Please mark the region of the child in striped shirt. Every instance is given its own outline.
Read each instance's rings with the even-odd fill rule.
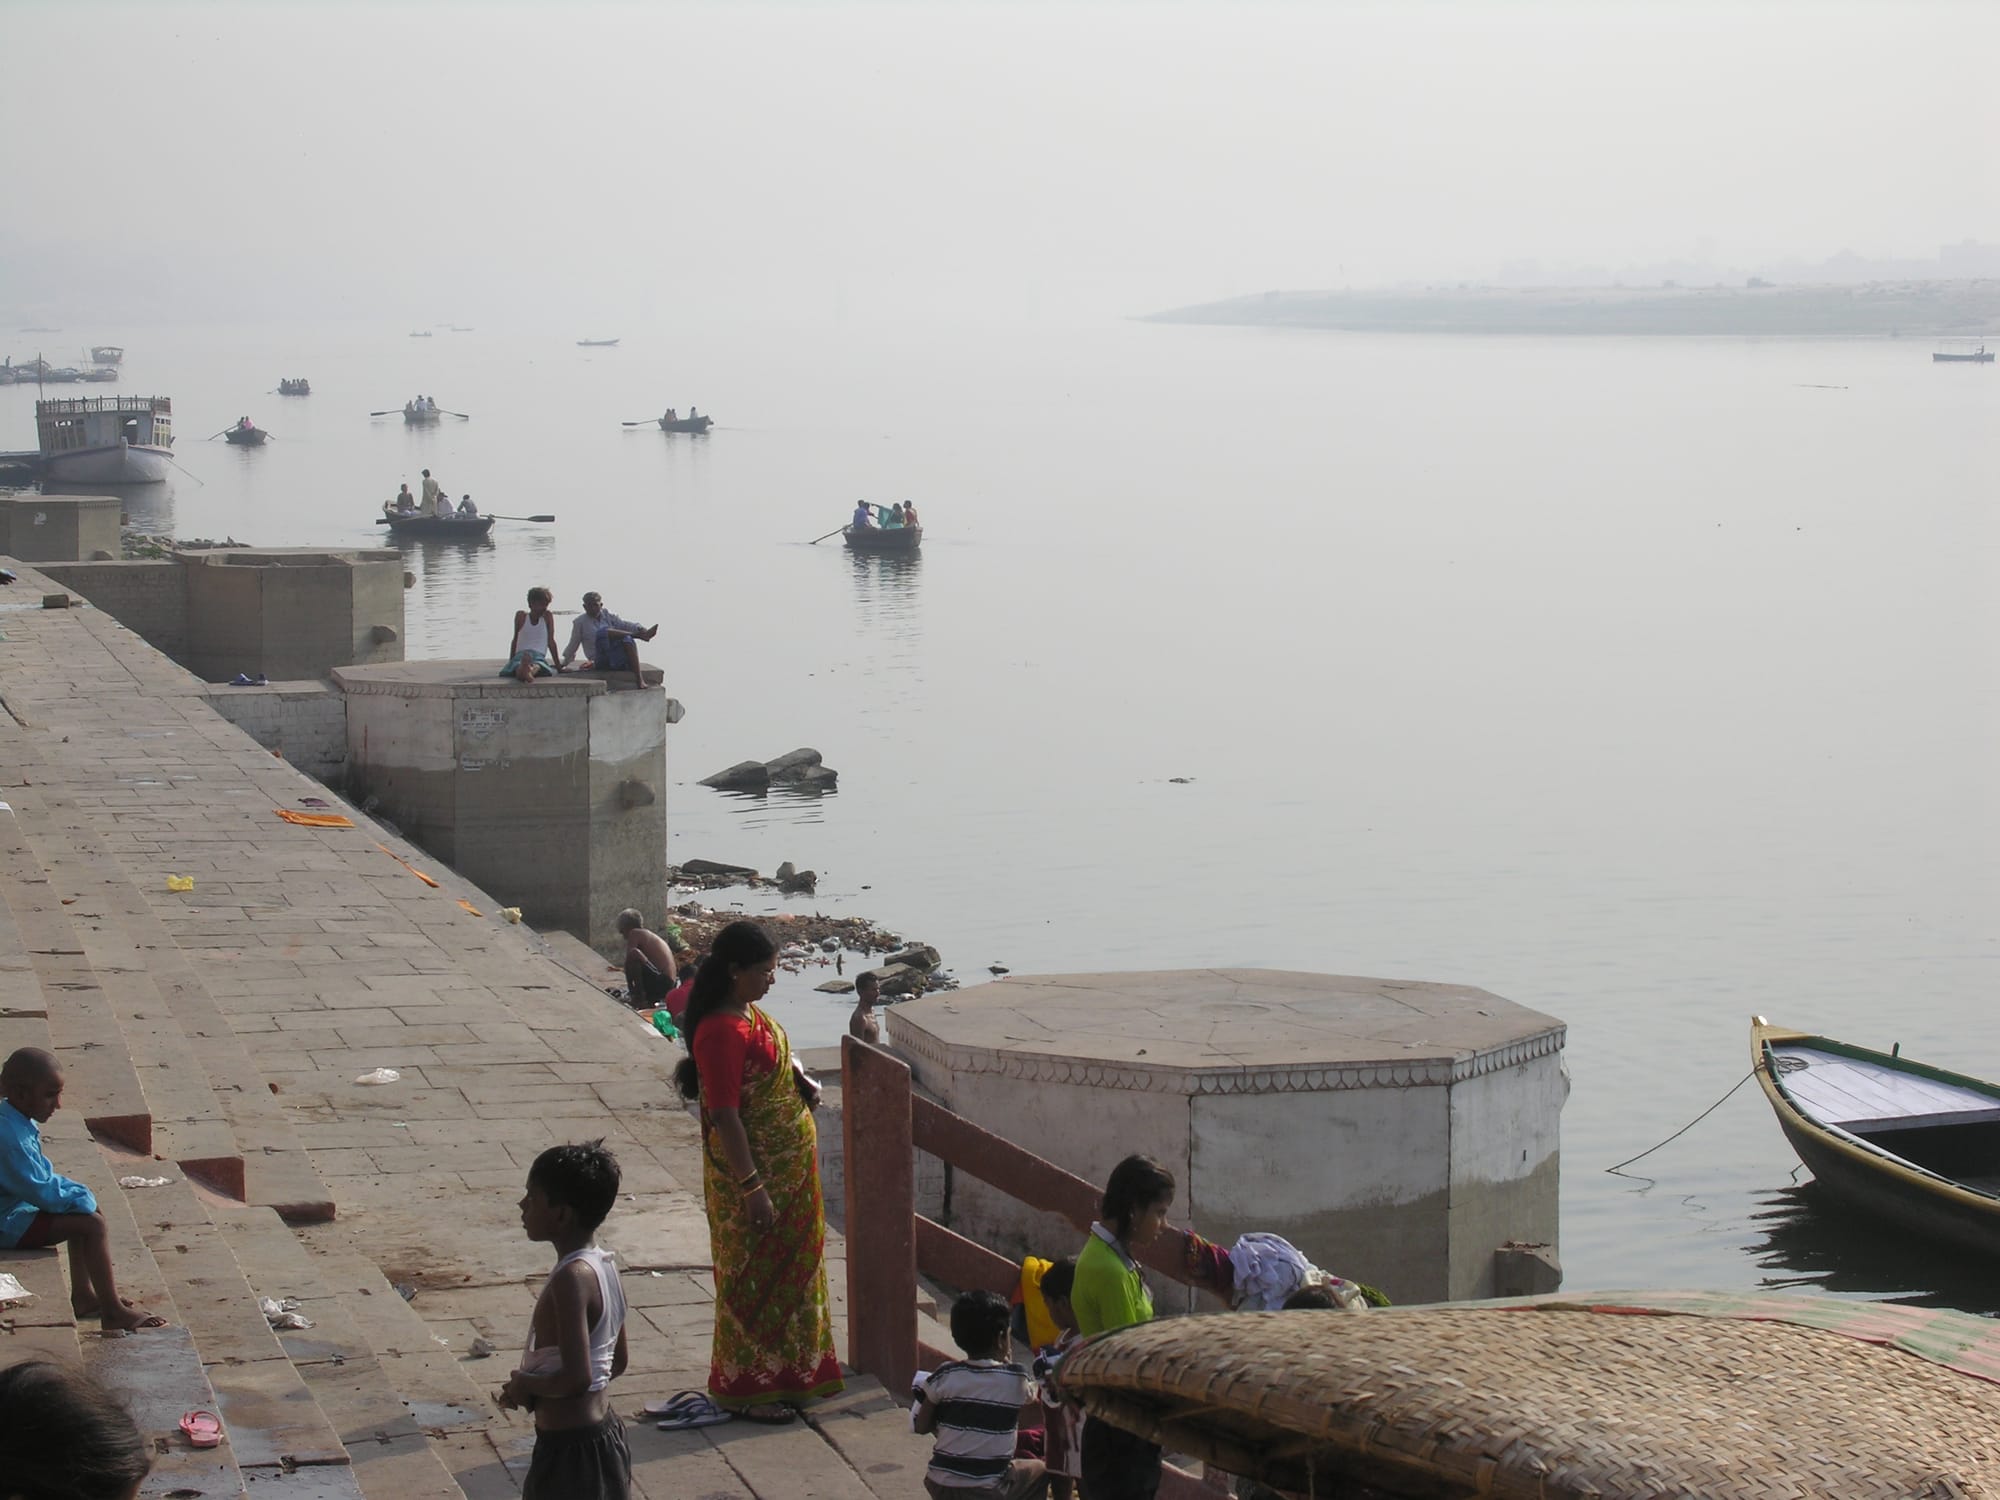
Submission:
[[[1020,1408],[1034,1398],[1035,1387],[1026,1369],[1011,1362],[1010,1307],[1004,1298],[987,1291],[972,1291],[958,1298],[951,1311],[951,1333],[967,1358],[939,1365],[924,1384],[914,1422],[916,1432],[934,1434],[934,1453],[924,1481],[930,1500],[1043,1500],[1049,1483],[1041,1460],[1014,1458]]]

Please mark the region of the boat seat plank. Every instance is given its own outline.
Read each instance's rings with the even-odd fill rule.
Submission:
[[[1780,1073],[1781,1086],[1803,1112],[1820,1121],[1850,1130],[1893,1128],[1892,1122],[1960,1123],[1995,1117],[2000,1108],[2000,1097],[1987,1093],[1802,1045],[1788,1044],[1771,1048],[1776,1057],[1804,1065]]]

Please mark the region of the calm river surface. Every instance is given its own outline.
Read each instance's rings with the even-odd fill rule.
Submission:
[[[409,653],[500,659],[513,610],[530,584],[548,582],[566,610],[596,587],[618,612],[664,625],[654,652],[688,715],[671,735],[671,855],[819,870],[821,910],[860,913],[939,946],[958,973],[1251,965],[1469,982],[1568,1022],[1562,1251],[1570,1286],[1800,1285],[2000,1307],[1984,1281],[1876,1235],[1841,1234],[1814,1202],[1754,1083],[1623,1179],[1601,1171],[1681,1128],[1746,1074],[1751,1013],[2000,1078],[1996,1004],[2000,507],[1991,482],[2000,386],[1992,367],[1933,367],[1925,343],[1400,338],[1107,323],[1077,328],[686,327],[586,351],[569,336],[389,329],[73,330],[50,343],[112,339],[132,346],[121,391],[174,395],[184,478],[131,501],[147,529],[276,545],[366,545],[381,501],[426,466],[491,512],[558,514],[556,528],[501,524],[490,546],[413,551]],[[731,799],[693,785],[715,768],[808,744],[842,773],[838,794],[814,801]],[[922,560],[899,566],[805,543],[841,523],[857,497],[918,500],[928,532]],[[782,1008],[802,1044],[836,1036],[846,1005],[794,987]],[[472,418],[422,430],[368,417],[422,391]],[[721,424],[699,440],[618,425],[694,402]],[[32,388],[0,389],[0,448],[32,446]],[[277,440],[247,453],[203,438],[247,412]],[[311,399],[265,395],[283,374],[312,379]]]

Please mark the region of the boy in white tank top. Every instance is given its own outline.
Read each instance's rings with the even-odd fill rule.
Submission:
[[[531,1410],[537,1427],[535,1445],[522,1500],[628,1500],[632,1467],[623,1428],[609,1401],[608,1385],[627,1368],[626,1303],[614,1258],[595,1243],[594,1234],[616,1201],[621,1176],[615,1159],[600,1140],[549,1148],[532,1165],[519,1211],[528,1239],[552,1244],[559,1258],[536,1304],[522,1361],[495,1397],[501,1407]]]

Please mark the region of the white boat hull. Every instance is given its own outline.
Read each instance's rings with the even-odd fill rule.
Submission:
[[[171,461],[170,451],[160,447],[132,445],[122,440],[117,444],[77,450],[49,456],[45,466],[45,476],[52,481],[67,483],[131,484],[160,482],[167,479]]]

